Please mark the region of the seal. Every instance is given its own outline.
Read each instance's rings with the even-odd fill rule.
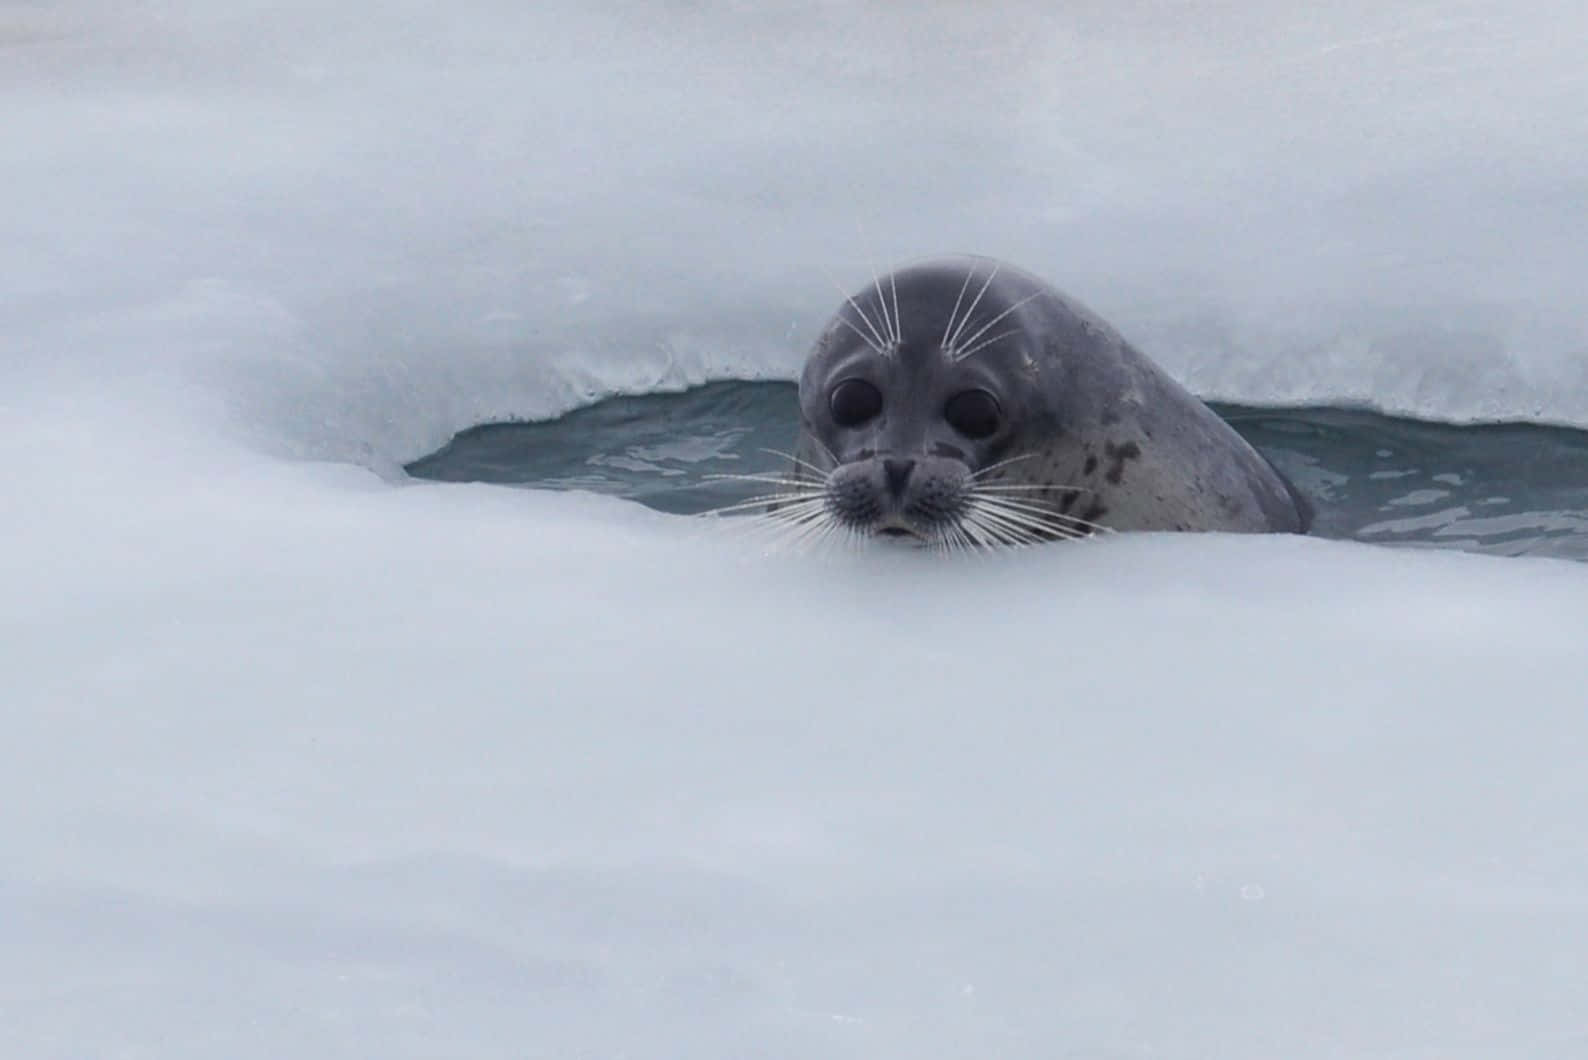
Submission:
[[[1080,537],[1107,530],[1160,531],[1307,532],[1312,507],[1273,466],[1217,415],[1089,310],[1026,271],[984,257],[931,260],[901,269],[846,298],[809,353],[799,381],[800,434],[773,510],[784,521],[818,531],[905,538],[943,548],[1020,544]]]

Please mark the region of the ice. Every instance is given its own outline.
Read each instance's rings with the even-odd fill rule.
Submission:
[[[6,946],[0,948],[0,1041],[13,1055],[310,1056],[1570,1056],[1580,1049],[1586,917],[1581,630],[1588,627],[1588,569],[1576,564],[1399,551],[1303,539],[1137,536],[948,563],[919,553],[769,554],[753,537],[603,498],[431,484],[395,488],[357,468],[277,462],[101,402],[72,424],[58,407],[10,416],[4,445],[13,456],[5,558],[6,735],[0,760]]]
[[[1576,5],[1468,3],[917,5],[246,3],[0,5],[0,447],[0,721],[0,1054],[47,1057],[1574,1057],[1588,1049],[1588,882],[1582,632],[1588,625],[1588,567],[1283,538],[1135,536],[952,562],[903,550],[804,555],[614,499],[408,482],[397,468],[481,419],[551,414],[615,390],[653,390],[721,376],[788,377],[842,288],[868,282],[870,264],[965,248],[1016,259],[1089,301],[1204,394],[1255,401],[1358,400],[1445,417],[1517,416],[1587,423],[1580,254],[1587,156]]]
[[[1588,130],[1576,42],[1588,20],[1577,3],[1438,2],[1000,4],[995,12],[957,5],[544,3],[269,4],[167,0],[156,4],[10,4],[0,16],[8,200],[0,210],[0,268],[14,353],[35,372],[60,363],[179,376],[220,394],[259,443],[337,459],[409,460],[480,418],[554,414],[601,394],[733,376],[788,377],[838,297],[890,262],[966,249],[1013,259],[1096,307],[1203,395],[1247,402],[1355,402],[1445,419],[1524,418],[1588,424],[1588,342],[1581,279]]]

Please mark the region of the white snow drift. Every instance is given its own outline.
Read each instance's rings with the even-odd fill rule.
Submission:
[[[1588,570],[1575,564],[1396,551],[1302,539],[1137,536],[953,562],[907,551],[768,555],[748,537],[606,499],[404,481],[397,467],[481,418],[555,413],[601,394],[728,376],[788,376],[842,287],[868,281],[868,262],[968,249],[1015,258],[1089,301],[1204,394],[1255,401],[1356,400],[1448,418],[1519,416],[1585,423],[1581,191],[1588,177],[1576,6],[1485,2],[1168,5],[561,4],[217,3],[0,5],[0,447],[0,486],[0,1053],[34,1057],[1575,1057],[1588,1048],[1588,791],[1583,686]]]

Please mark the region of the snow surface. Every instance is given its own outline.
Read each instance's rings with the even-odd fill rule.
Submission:
[[[0,447],[0,837],[0,1056],[52,1057],[1483,1057],[1588,1056],[1588,722],[1582,714],[1588,567],[1290,539],[1137,536],[958,562],[898,551],[770,556],[745,536],[606,498],[405,482],[395,469],[480,418],[557,412],[599,394],[729,375],[782,377],[865,261],[969,248],[1018,259],[1090,301],[1206,394],[1258,401],[1356,399],[1443,416],[1529,416],[1588,424],[1580,263],[1588,157],[1580,5],[1460,3],[942,5],[357,3],[0,3]]]
[[[61,369],[174,374],[221,395],[256,442],[280,451],[362,460],[410,461],[482,417],[559,413],[596,395],[733,375],[788,378],[839,296],[886,262],[963,250],[1006,257],[1049,277],[1105,315],[1202,394],[1248,403],[1361,401],[1436,418],[1529,418],[1588,425],[1588,209],[1588,70],[1580,60],[1588,13],[1579,0],[1383,0],[922,4],[462,0],[452,4],[234,0],[66,0],[1,4],[0,275],[12,355],[38,374]]]
[[[14,1056],[1085,1057],[1581,1056],[1588,1047],[1588,862],[1581,630],[1588,627],[1588,569],[1576,564],[1398,551],[1304,539],[1125,537],[960,563],[895,549],[858,555],[768,557],[750,540],[612,499],[433,484],[396,488],[348,466],[281,463],[157,430],[136,413],[48,407],[7,419],[14,492],[3,572],[7,689],[0,773],[6,946],[0,947],[0,1052]]]

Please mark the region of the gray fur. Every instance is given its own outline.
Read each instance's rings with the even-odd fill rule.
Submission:
[[[1093,313],[1025,271],[980,257],[933,260],[905,268],[858,293],[841,307],[810,353],[800,380],[801,429],[795,475],[821,483],[812,466],[824,472],[829,508],[856,532],[905,531],[925,538],[978,485],[996,484],[1010,497],[1054,513],[1054,526],[1095,524],[1117,530],[1305,532],[1312,516],[1308,504],[1270,464],[1221,419]],[[945,402],[968,389],[988,390],[1005,414],[997,433],[984,439],[967,437],[945,419]],[[846,427],[836,423],[830,401],[834,385],[852,377],[871,382],[883,395],[882,411],[864,424]],[[1053,487],[1015,494],[1011,486]],[[899,470],[914,462],[900,489]]]

